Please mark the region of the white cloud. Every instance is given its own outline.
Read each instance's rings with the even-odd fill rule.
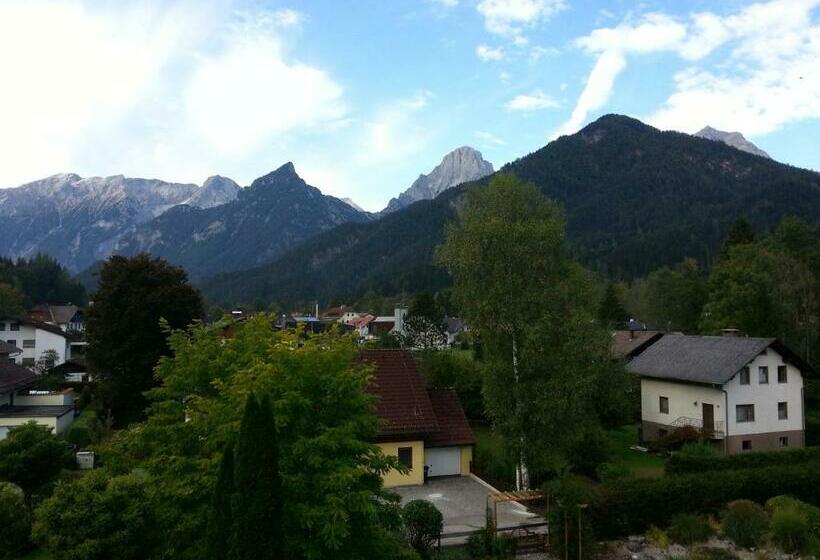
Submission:
[[[536,46],[531,49],[529,57],[531,63],[538,62],[541,58],[546,57],[550,57],[559,55],[561,53],[560,49],[553,47]]]
[[[485,131],[477,131],[475,134],[476,137],[483,142],[484,146],[489,147],[495,147],[507,145],[506,141],[496,136],[489,132]]]
[[[301,26],[305,19],[305,15],[300,12],[289,8],[274,10],[271,14],[272,19],[275,24],[284,27],[297,27]]]
[[[505,105],[506,109],[512,111],[532,111],[560,107],[558,101],[540,91],[535,91],[529,94],[522,94],[515,97]]]
[[[674,76],[675,91],[656,112],[645,118],[658,127],[692,132],[706,125],[739,130],[750,136],[766,134],[793,120],[820,117],[820,77],[815,70],[820,54],[820,26],[812,21],[813,10],[820,5],[820,0],[771,0],[750,5],[730,15],[720,16],[710,12],[694,13],[684,20],[660,13],[646,14],[637,23],[627,20],[615,27],[597,29],[576,41],[575,45],[598,58],[570,117],[554,135],[573,133],[585,123],[590,113],[604,106],[611,95],[617,76],[626,67],[629,57],[651,53],[668,52],[689,63],[690,67]]]
[[[423,90],[406,99],[400,99],[381,108],[373,119],[366,123],[363,129],[364,135],[357,151],[357,160],[360,165],[369,165],[403,158],[418,152],[428,140],[430,132],[417,120],[417,114],[427,106],[433,95],[431,91]]]
[[[477,46],[475,50],[477,56],[483,61],[498,61],[504,59],[504,52],[502,48],[493,48],[483,44]]]
[[[527,40],[520,36],[524,28],[531,27],[548,19],[569,6],[566,0],[481,0],[477,6],[478,11],[484,18],[486,28],[490,33],[512,37],[519,42]]]
[[[454,8],[458,6],[460,0],[428,0],[431,2],[439,5],[445,8]]]

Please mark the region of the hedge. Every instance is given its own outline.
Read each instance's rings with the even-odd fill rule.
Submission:
[[[779,466],[751,469],[717,471],[702,475],[683,475],[653,479],[629,479],[610,482],[599,486],[589,508],[590,518],[596,534],[603,538],[613,538],[646,532],[650,525],[667,526],[674,516],[683,513],[719,513],[731,500],[748,499],[762,504],[771,497],[786,494],[816,506],[820,501],[820,462],[808,462],[794,466]]]
[[[695,456],[684,453],[675,454],[666,461],[665,472],[670,475],[703,473],[710,471],[720,471],[744,469],[752,469],[777,466],[790,466],[810,462],[820,462],[820,446],[782,451],[751,453],[713,457]]]

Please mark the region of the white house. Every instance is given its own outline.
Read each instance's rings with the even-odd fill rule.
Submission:
[[[804,446],[804,413],[803,378],[812,368],[776,339],[732,336],[690,336],[673,334],[662,337],[632,360],[626,367],[641,378],[642,437],[646,441],[655,441],[681,426],[693,426],[720,443],[727,454],[800,447]]]
[[[30,316],[33,320],[58,326],[62,331],[79,334],[84,332],[85,326],[83,310],[75,305],[58,305],[40,304],[31,309]]]
[[[54,350],[57,355],[55,365],[62,364],[71,357],[71,348],[67,334],[58,326],[30,319],[5,315],[0,315],[0,340],[17,347],[23,351],[14,356],[15,363],[29,367],[33,366],[43,353],[49,350]]]
[[[391,334],[400,335],[404,334],[404,321],[408,313],[408,309],[403,307],[395,307],[393,316],[378,316],[369,323],[369,327],[370,335],[377,336],[381,336],[387,334]]]

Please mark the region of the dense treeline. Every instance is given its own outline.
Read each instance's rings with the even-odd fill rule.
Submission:
[[[19,313],[38,303],[63,304],[71,303],[81,305],[86,304],[86,292],[82,284],[73,279],[67,271],[55,259],[43,254],[38,254],[30,259],[22,258],[15,261],[0,256],[0,312]]]

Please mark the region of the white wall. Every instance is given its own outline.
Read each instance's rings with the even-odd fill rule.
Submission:
[[[21,324],[18,331],[10,331],[10,320],[3,320],[6,327],[4,331],[0,331],[0,340],[7,341],[13,341],[14,345],[21,349],[21,353],[15,356],[15,360],[18,365],[22,364],[24,359],[32,359],[35,363],[45,351],[53,349],[58,353],[58,359],[55,365],[63,364],[70,357],[67,339],[63,336],[26,324]],[[35,340],[35,348],[24,348],[24,340]]]
[[[671,424],[680,417],[694,418],[702,421],[702,403],[712,404],[714,408],[714,420],[717,425],[725,419],[724,395],[720,389],[705,386],[668,381],[641,378],[642,420],[667,425]],[[669,414],[660,413],[659,407],[660,396],[667,397],[669,402]]]
[[[803,429],[802,391],[803,381],[799,370],[787,363],[787,384],[778,383],[776,366],[784,364],[782,356],[769,347],[766,354],[759,356],[749,364],[750,372],[750,385],[740,385],[740,375],[736,375],[724,386],[728,393],[729,415],[729,435],[742,435],[799,430]],[[736,408],[737,404],[753,404],[755,409],[755,421],[736,423]],[[758,366],[769,366],[769,384],[759,384]],[[778,402],[788,402],[788,420],[778,420]]]

